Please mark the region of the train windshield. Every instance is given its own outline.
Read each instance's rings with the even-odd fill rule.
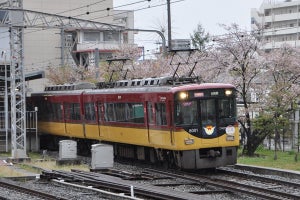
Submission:
[[[175,124],[179,126],[185,125],[189,126],[198,125],[206,126],[207,125],[211,125],[215,126],[217,125],[222,126],[233,125],[235,122],[236,111],[235,102],[234,98],[213,98],[209,99],[206,99],[186,101],[178,101],[176,105],[175,116]]]

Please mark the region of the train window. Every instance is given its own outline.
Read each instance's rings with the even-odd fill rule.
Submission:
[[[131,121],[135,123],[144,123],[144,111],[143,104],[141,103],[131,103],[131,108],[133,116]]]
[[[98,121],[100,122],[101,121],[103,116],[102,117],[103,109],[103,104],[102,103],[98,103],[98,111],[97,109],[98,113]]]
[[[155,104],[156,118],[156,125],[167,125],[166,112],[166,104],[164,103],[157,103]]]
[[[112,103],[105,103],[104,105],[105,111],[105,115],[104,117],[105,121],[116,121],[115,113],[114,104]]]
[[[176,106],[175,117],[175,122],[177,125],[182,124],[198,124],[199,119],[198,121],[197,106],[197,102],[195,101],[187,101],[183,102],[178,102]]]
[[[125,113],[126,109],[126,104],[124,103],[119,103],[115,104],[116,120],[116,121],[121,122],[127,121],[126,120],[126,113],[125,115],[126,111]]]
[[[104,116],[105,121],[113,122],[123,122],[140,123],[144,123],[144,113],[143,104],[141,103],[105,103],[104,106],[105,111]]]
[[[208,99],[206,100],[202,100],[200,101],[201,111],[201,116],[202,126],[211,125],[215,125],[216,123],[216,110],[215,99]]]
[[[234,99],[230,98],[225,98],[227,99],[220,99],[218,103],[218,111],[221,125],[222,124],[234,123],[236,119],[235,120],[236,112],[235,107],[235,103]]]
[[[51,106],[49,102],[45,101],[43,101],[39,106],[40,112],[38,112],[39,114],[39,118],[42,120],[51,120]]]
[[[149,125],[150,124],[154,124],[154,121],[153,116],[154,118],[153,111],[153,107],[151,102],[147,102],[147,106],[148,120]]]
[[[85,115],[85,119],[89,121],[95,121],[96,117],[95,116],[95,110],[94,103],[85,103],[84,105]]]
[[[66,103],[64,107],[65,109],[65,116],[66,120],[79,120],[81,119],[80,110],[80,104],[78,103],[67,103],[67,105]]]
[[[52,116],[54,121],[58,121],[62,120],[62,116],[61,105],[60,103],[52,103],[52,107],[51,111],[53,115]]]

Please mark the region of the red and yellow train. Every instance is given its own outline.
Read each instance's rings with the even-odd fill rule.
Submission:
[[[237,159],[237,150],[239,143],[239,134],[236,116],[236,92],[233,85],[217,83],[206,83],[202,84],[192,83],[188,84],[176,83],[169,78],[151,78],[116,82],[109,87],[98,89],[89,84],[50,86],[45,88],[44,92],[32,94],[30,100],[33,106],[38,107],[38,128],[40,133],[79,139],[83,141],[99,141],[113,144],[115,156],[132,158],[154,162],[164,162],[183,169],[191,169],[212,168],[235,164]]]

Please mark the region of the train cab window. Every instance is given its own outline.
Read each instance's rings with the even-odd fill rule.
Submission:
[[[201,116],[202,126],[211,125],[215,125],[216,123],[216,110],[215,99],[206,99],[208,100],[204,100],[200,101],[201,112]]]
[[[218,102],[218,109],[220,124],[225,125],[232,124],[235,122],[236,118],[235,119],[236,113],[235,106],[235,102],[233,98],[228,98],[224,99],[219,99]]]
[[[151,102],[147,102],[147,107],[148,121],[149,124],[154,124],[154,118],[153,111],[153,107]]]
[[[95,110],[94,103],[85,103],[84,106],[85,115],[85,119],[89,121],[95,121],[96,117],[95,116]]]
[[[164,103],[156,103],[155,105],[156,121],[156,125],[167,125],[166,112],[166,104]]]
[[[199,120],[199,118],[197,112],[197,102],[195,101],[186,101],[184,102],[178,102],[176,105],[175,117],[175,121],[176,125],[183,125],[181,124],[190,125],[197,125]]]

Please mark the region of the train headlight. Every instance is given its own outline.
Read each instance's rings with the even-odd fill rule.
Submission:
[[[233,91],[228,89],[226,90],[225,91],[225,95],[228,96],[232,95],[232,93]]]
[[[186,92],[180,92],[179,95],[180,100],[184,100],[188,98],[188,93]]]

